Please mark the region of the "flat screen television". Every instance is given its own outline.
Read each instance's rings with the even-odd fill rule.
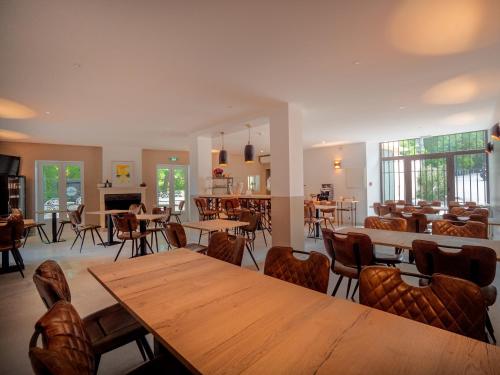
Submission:
[[[19,172],[20,164],[20,157],[1,154],[0,155],[0,175],[3,175],[18,176]]]

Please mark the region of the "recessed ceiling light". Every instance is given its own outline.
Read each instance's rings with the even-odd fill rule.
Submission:
[[[360,61],[354,61],[353,64],[356,65],[360,65]]]
[[[326,140],[325,142],[324,140],[320,143],[325,144],[326,144]]]
[[[400,106],[399,109],[401,110],[403,110],[407,107],[403,106]]]
[[[260,153],[264,153],[264,150],[260,150]]]
[[[50,115],[52,113],[50,111],[46,111],[45,113],[46,115]]]
[[[74,63],[73,66],[73,68],[77,69],[81,68],[81,64],[77,63]]]

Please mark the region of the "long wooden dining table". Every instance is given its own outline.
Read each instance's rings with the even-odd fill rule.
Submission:
[[[470,245],[483,246],[491,248],[497,253],[497,262],[500,262],[500,240],[494,240],[479,238],[462,237],[439,235],[435,235],[423,233],[404,232],[357,227],[345,227],[335,230],[339,233],[346,233],[350,232],[367,234],[375,245],[382,245],[401,248],[404,249],[411,249],[413,240],[424,240],[433,241],[442,246],[454,247],[458,248],[464,245]]]
[[[200,374],[401,374],[500,374],[500,348],[443,330],[348,301],[323,294],[252,271],[185,249],[178,250],[91,267],[89,271],[137,320],[153,334],[156,340],[192,372]]]

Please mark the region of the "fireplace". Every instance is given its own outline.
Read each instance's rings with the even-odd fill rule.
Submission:
[[[127,194],[105,194],[104,196],[105,210],[128,210],[131,204],[141,204],[141,193],[129,193]]]

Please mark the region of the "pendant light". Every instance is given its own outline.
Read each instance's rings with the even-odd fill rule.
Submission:
[[[491,138],[494,140],[499,141],[500,139],[500,123],[496,123],[491,129]]]
[[[248,143],[245,147],[244,149],[244,153],[245,163],[252,163],[254,162],[254,158],[255,152],[254,147],[250,142],[250,130],[251,126],[252,125],[248,124],[246,126],[248,129]]]
[[[220,151],[219,152],[219,166],[227,166],[228,162],[228,154],[226,150],[224,148],[224,132],[221,132],[222,146]]]

